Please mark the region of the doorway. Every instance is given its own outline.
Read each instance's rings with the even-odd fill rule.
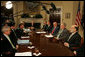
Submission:
[[[60,26],[62,15],[61,8],[60,7],[55,10],[51,9],[50,8],[50,13],[49,20],[52,25],[53,25],[53,22],[57,22],[59,26]]]

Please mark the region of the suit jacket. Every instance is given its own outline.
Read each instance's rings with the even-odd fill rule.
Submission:
[[[41,29],[45,29],[43,30],[46,31],[48,26],[47,24],[42,26],[44,27]]]
[[[76,50],[77,52],[77,56],[84,56],[84,42],[83,44],[80,48]]]
[[[50,26],[47,26],[47,30],[45,31],[48,31],[49,34],[52,28],[51,24]]]
[[[58,26],[57,26],[54,31],[52,35],[55,36],[56,36],[57,32],[58,34],[59,28]],[[53,30],[55,28],[53,27],[50,33],[52,33]]]
[[[25,30],[19,28],[17,29],[16,30],[16,34],[18,38],[22,38],[20,37],[24,35],[24,33],[23,31]]]
[[[60,33],[59,39],[63,39],[64,40],[69,37],[69,31],[65,28],[61,34]],[[59,33],[58,31],[57,36]]]
[[[78,33],[77,31],[69,40],[70,41],[67,40],[65,41],[69,43],[69,46],[70,48],[75,47],[80,47],[81,41],[81,37]]]
[[[1,37],[2,38],[1,43],[1,53],[10,51],[11,52],[16,52],[16,49],[13,49],[10,43],[6,37],[2,34]],[[12,43],[14,44],[13,41]]]
[[[17,44],[17,35],[15,35],[16,33],[14,29],[12,30],[11,28],[11,34],[8,36],[10,36],[12,41],[14,44],[15,47]]]

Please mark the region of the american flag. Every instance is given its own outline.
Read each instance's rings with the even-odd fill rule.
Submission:
[[[80,7],[80,3],[79,1],[78,9],[76,17],[75,25],[79,25],[77,26],[81,25],[81,18]]]

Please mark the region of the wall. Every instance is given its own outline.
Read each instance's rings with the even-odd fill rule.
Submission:
[[[67,27],[65,28],[70,29],[71,26],[75,24],[75,21],[78,8],[79,1],[42,1],[44,3],[49,3],[50,4],[52,2],[54,3],[56,7],[61,7],[62,9],[62,17],[61,22],[63,22],[67,24]],[[45,21],[49,20],[49,15],[48,13],[47,15],[45,11],[41,11],[41,13],[42,13],[44,18],[46,19],[42,21]],[[81,12],[80,10],[81,14],[81,18],[82,17],[82,13],[84,2],[82,1],[80,1],[80,6]],[[84,36],[83,33],[84,32],[82,28],[81,27],[80,25],[79,30],[79,34],[83,37]],[[66,13],[70,13],[70,18],[65,18]],[[45,5],[48,10],[52,7],[50,5]]]
[[[15,15],[14,19],[16,24],[16,27],[19,25],[21,17],[20,15],[23,14],[23,8],[24,10],[23,6],[24,8],[23,3],[22,1],[17,1],[19,2],[15,2],[13,6],[13,13],[15,14],[14,17]],[[18,13],[19,11],[20,13]],[[20,11],[21,11],[22,12],[20,12]]]
[[[61,22],[65,22],[66,24],[68,24],[67,27],[68,30],[72,24],[71,20],[72,21],[72,12],[73,12],[73,1],[42,1],[43,3],[49,3],[50,4],[51,2],[54,3],[56,7],[61,7],[62,8],[62,17],[61,17]],[[49,20],[49,14],[46,14],[46,12],[44,10],[40,12],[43,14],[43,16],[45,19],[44,21],[46,21]],[[66,19],[65,16],[66,13],[71,13],[71,18],[70,19]],[[51,5],[45,5],[48,10],[51,8]],[[68,24],[69,21],[69,24]],[[70,26],[69,25],[70,25]]]
[[[43,3],[47,3],[50,4],[52,2],[54,3],[56,7],[61,7],[62,9],[62,17],[61,22],[65,22],[67,25],[67,27],[65,28],[70,29],[70,28],[74,23],[75,25],[75,20],[77,12],[78,6],[79,1],[40,1]],[[14,13],[24,9],[23,2],[21,1],[19,2],[17,2],[15,6],[14,4]],[[41,9],[40,13],[43,15],[42,24],[42,26],[44,21],[48,21],[49,19],[49,14],[47,14],[43,9],[42,11],[42,6],[39,8]],[[16,24],[17,26],[20,22],[20,15],[19,17],[15,17]],[[70,13],[70,18],[67,19],[65,16],[67,13]],[[82,36],[83,36],[83,32],[81,28],[80,28],[79,32],[81,35]],[[82,11],[83,3],[85,2],[81,1],[81,13],[82,15]],[[52,7],[49,5],[45,5],[48,10]],[[21,13],[26,12],[26,10],[25,10]],[[82,32],[82,33],[81,34],[81,32]]]

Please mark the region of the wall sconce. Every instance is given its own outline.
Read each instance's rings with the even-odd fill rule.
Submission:
[[[6,2],[6,7],[7,9],[11,9],[13,6],[12,2],[11,1],[7,1],[9,2]]]

